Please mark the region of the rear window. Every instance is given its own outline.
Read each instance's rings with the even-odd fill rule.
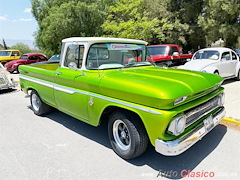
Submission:
[[[27,59],[28,57],[28,55],[23,55],[19,58],[22,59]]]

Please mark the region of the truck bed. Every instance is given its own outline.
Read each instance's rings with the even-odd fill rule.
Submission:
[[[47,81],[53,82],[54,81],[53,77],[56,70],[59,66],[59,64],[39,64],[37,65],[21,65],[19,69],[20,69],[20,73],[23,75],[26,75],[37,78]]]

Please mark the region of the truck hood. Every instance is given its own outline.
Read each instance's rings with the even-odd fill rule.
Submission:
[[[215,60],[202,59],[198,60],[192,60],[188,62],[183,65],[178,67],[178,69],[182,69],[191,70],[200,71],[206,67],[213,64],[217,63],[219,61]]]
[[[169,68],[165,68],[150,66],[152,67],[125,68],[118,71],[113,72],[104,74],[102,77],[99,85],[101,93],[107,96],[113,97],[132,102],[156,108],[169,109],[174,107],[174,101],[178,98],[195,94],[201,92],[210,88],[217,85],[218,86],[223,79],[221,77],[211,74],[181,70]]]

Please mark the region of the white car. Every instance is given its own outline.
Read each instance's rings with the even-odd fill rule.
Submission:
[[[0,90],[5,89],[9,89],[13,88],[17,86],[17,84],[10,75],[10,73],[5,69],[1,63],[0,64]]]
[[[182,69],[199,71],[204,72],[216,74],[226,79],[235,78],[240,81],[240,65],[239,56],[232,50],[228,48],[217,47],[215,48],[208,48],[202,49],[196,52],[193,56],[191,60],[183,65],[178,67],[178,69]]]

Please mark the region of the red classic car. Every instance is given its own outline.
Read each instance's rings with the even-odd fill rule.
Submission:
[[[19,72],[18,69],[19,65],[25,65],[34,63],[38,62],[47,61],[48,59],[45,55],[38,53],[26,53],[28,54],[24,54],[19,58],[21,59],[11,61],[5,64],[6,69],[11,73],[15,71]]]
[[[179,46],[174,44],[162,44],[160,45],[150,45],[148,46],[148,50],[153,60],[158,65],[162,66],[181,65],[185,63],[187,59],[189,59],[194,55],[190,54],[182,54],[182,52]]]

